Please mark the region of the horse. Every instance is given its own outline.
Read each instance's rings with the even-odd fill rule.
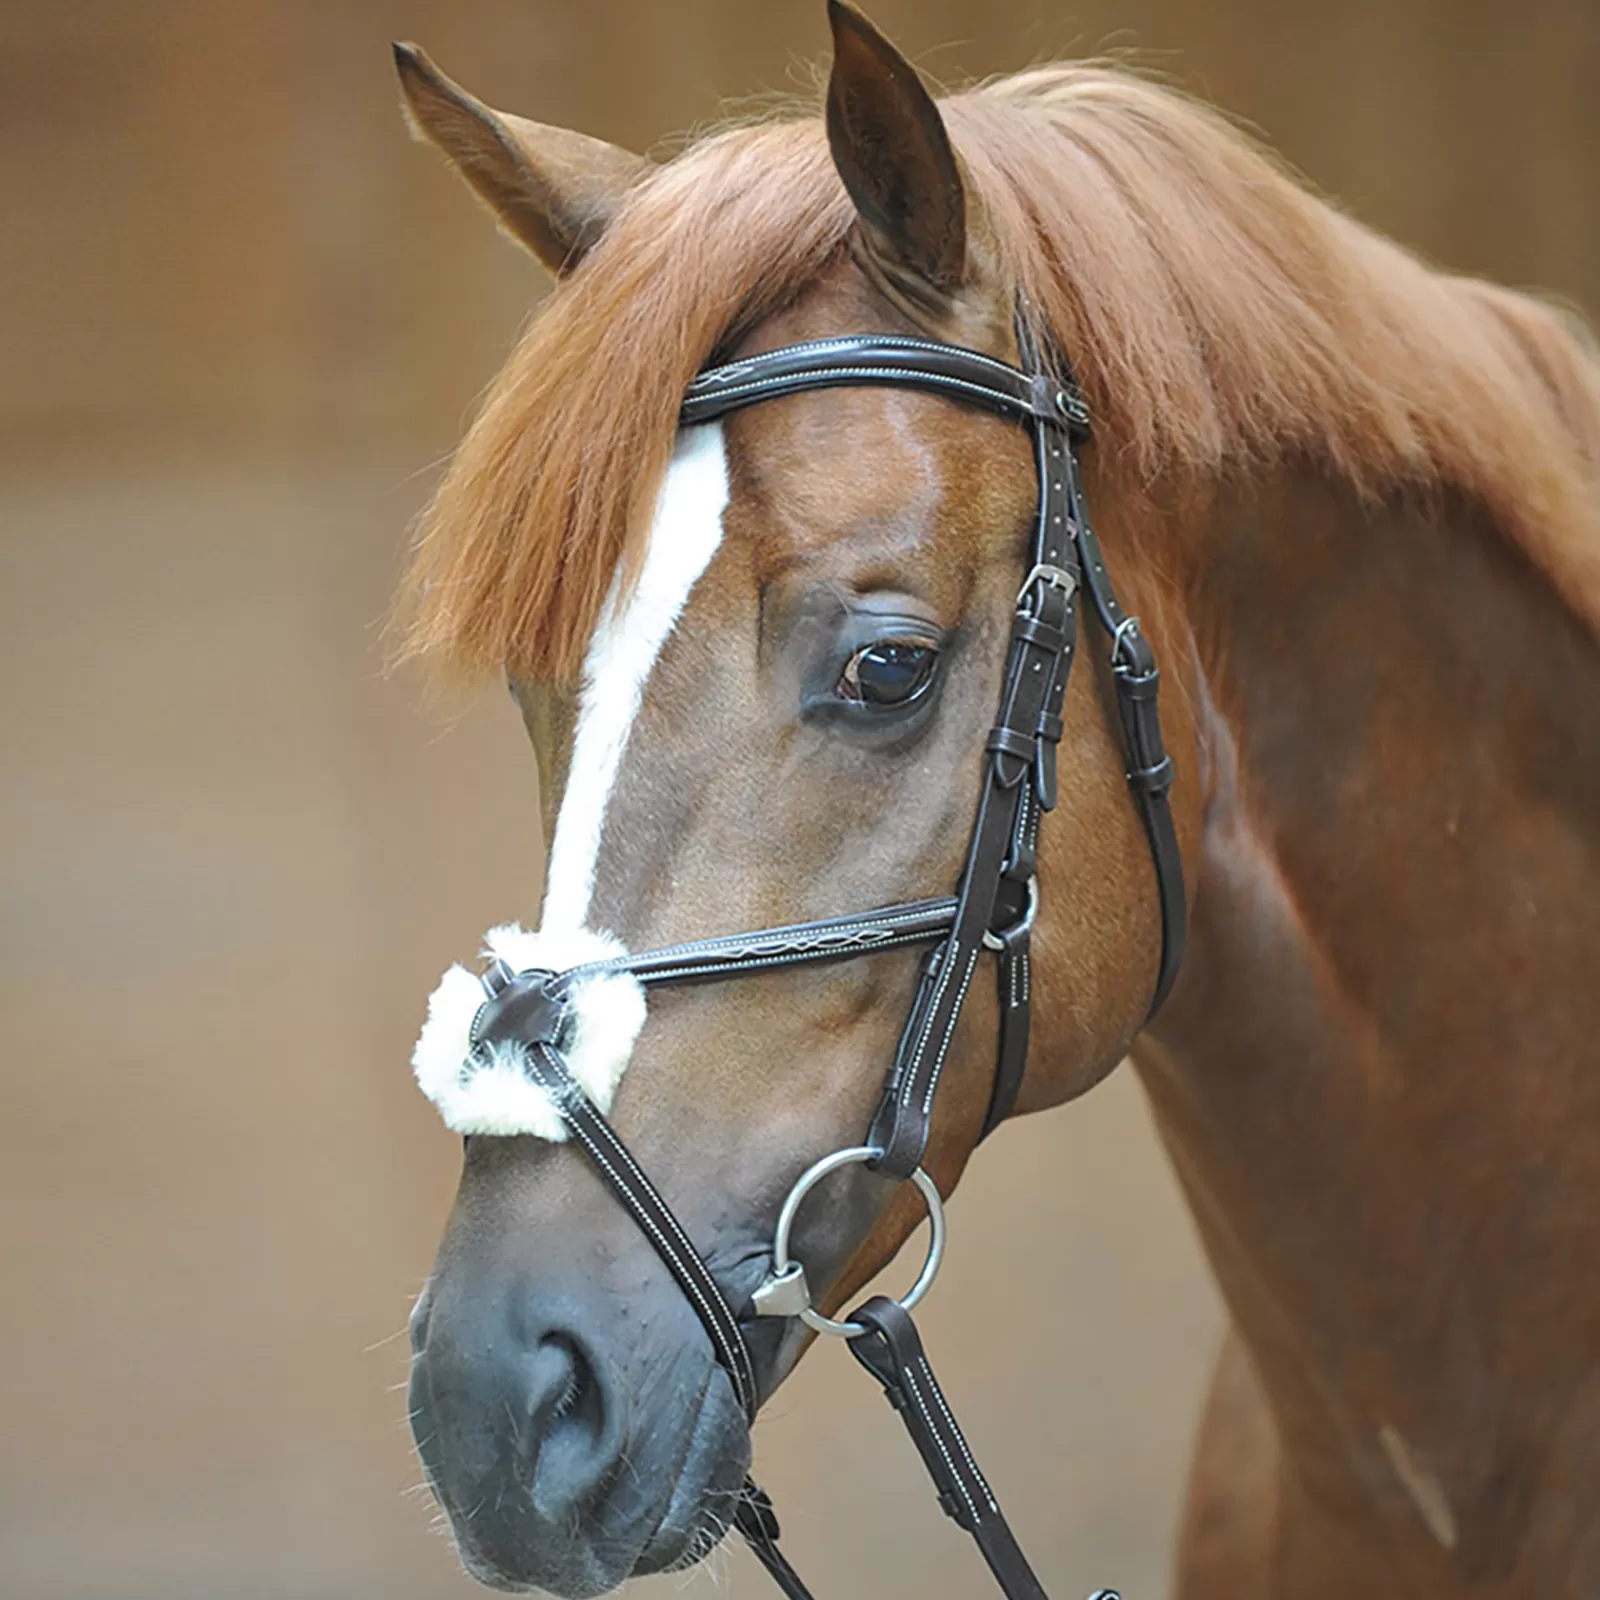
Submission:
[[[947,395],[870,382],[807,390],[681,427],[695,379],[816,341],[891,340],[1023,370],[1033,355],[1088,406],[1082,478],[1119,591],[1163,665],[1171,817],[1189,909],[1184,963],[1152,1015],[1169,911],[1129,779],[1115,661],[1087,650],[1060,703],[1053,812],[1039,828],[1031,937],[1031,1039],[1012,1114],[1065,1104],[1132,1060],[1229,1311],[1177,1543],[1181,1599],[1594,1594],[1600,1582],[1600,535],[1600,365],[1576,318],[1537,299],[1435,269],[1315,196],[1223,117],[1167,88],[1101,65],[1047,65],[940,99],[858,11],[829,0],[834,53],[824,107],[706,133],[665,164],[484,106],[410,46],[396,48],[407,116],[556,282],[493,384],[427,510],[402,596],[406,653],[510,681],[538,759],[549,860],[540,928],[490,934],[498,968],[598,973],[567,1058],[740,1318],[771,1272],[773,1223],[797,1179],[826,1153],[858,1145],[929,969],[907,945],[645,996],[627,952],[951,893],[975,829],[1040,486],[1026,430]],[[495,1058],[471,1107],[426,1084],[466,1141],[459,1195],[412,1324],[414,1434],[468,1571],[493,1586],[585,1596],[701,1558],[729,1526],[750,1454],[748,1421],[698,1310],[549,1093],[515,1056]],[[844,1167],[810,1198],[792,1234],[819,1315],[838,1313],[918,1225],[922,1199],[869,1160]],[[1005,995],[975,982],[947,1039],[920,1162],[938,1195],[953,1190],[989,1121]],[[810,1343],[794,1316],[746,1320],[753,1402],[771,1395]]]

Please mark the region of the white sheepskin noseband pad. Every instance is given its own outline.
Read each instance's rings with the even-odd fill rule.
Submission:
[[[427,1016],[411,1058],[416,1080],[451,1129],[462,1134],[531,1135],[559,1142],[567,1137],[566,1123],[544,1090],[528,1075],[525,1048],[514,1042],[497,1043],[474,1058],[470,1038],[473,1022],[486,997],[479,978],[457,963],[448,970],[429,999]],[[570,1071],[603,1113],[608,1111],[647,1015],[644,988],[631,973],[604,973],[575,983],[571,996],[572,1032],[562,1051]],[[533,969],[560,971],[627,953],[612,936],[587,930],[527,931],[514,924],[492,929],[485,937],[484,957],[500,957],[517,973]]]

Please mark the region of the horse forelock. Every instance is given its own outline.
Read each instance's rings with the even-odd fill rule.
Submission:
[[[1074,369],[1095,413],[1097,450],[1121,473],[1149,482],[1309,460],[1372,497],[1444,488],[1479,500],[1593,629],[1600,624],[1600,370],[1580,335],[1539,301],[1438,272],[1318,199],[1222,117],[1168,89],[1109,68],[1066,65],[1033,70],[940,102],[1003,274]],[[836,263],[854,218],[817,117],[793,117],[707,135],[636,191],[598,246],[546,300],[496,380],[425,516],[403,601],[405,649],[469,669],[563,682],[578,677],[614,583],[626,591],[645,567],[655,498],[673,448],[680,395],[698,368]]]

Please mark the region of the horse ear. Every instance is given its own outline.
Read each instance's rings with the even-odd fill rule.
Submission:
[[[958,163],[936,105],[914,68],[860,13],[840,0],[827,0],[835,51],[826,99],[826,125],[833,160],[859,215],[862,242],[871,260],[896,287],[920,301],[946,296],[962,284],[967,270],[967,203]]]
[[[440,149],[499,220],[505,232],[529,249],[553,274],[568,271],[597,242],[626,194],[654,169],[648,160],[604,141],[492,110],[452,81],[415,44],[399,43],[392,46],[412,132]]]

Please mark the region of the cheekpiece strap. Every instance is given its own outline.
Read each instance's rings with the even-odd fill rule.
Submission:
[[[1033,379],[1035,392],[1053,391],[1071,402],[1016,413],[1031,433],[1040,490],[1027,572],[1017,596],[999,713],[986,743],[985,780],[951,936],[926,966],[869,1139],[884,1152],[879,1168],[902,1179],[919,1165],[928,1141],[936,1091],[979,957],[986,947],[998,955],[1002,1032],[985,1133],[1004,1120],[1014,1105],[1026,1065],[1031,987],[1030,933],[1037,905],[1035,846],[1039,814],[1054,807],[1057,796],[1056,748],[1063,729],[1061,714],[1077,639],[1076,593],[1081,581],[1071,467],[1076,439],[1087,436],[1088,414],[1074,387]],[[1022,329],[1024,359],[1032,347]]]

